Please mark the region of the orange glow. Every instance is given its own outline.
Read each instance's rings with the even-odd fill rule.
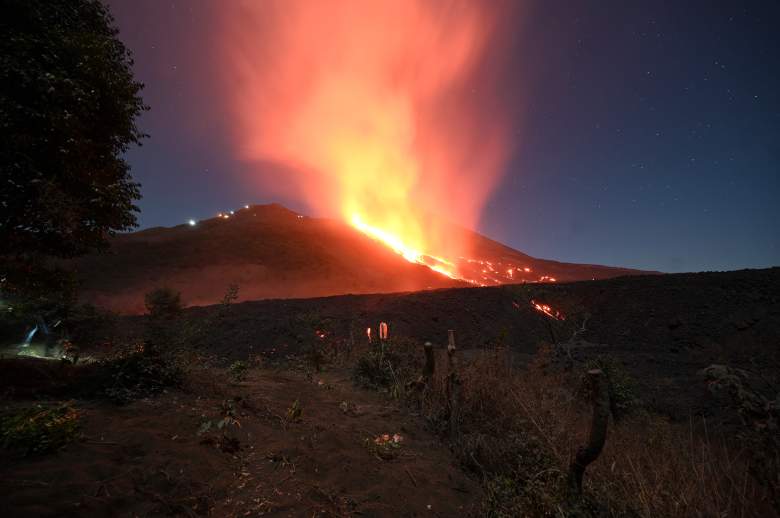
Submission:
[[[266,0],[262,2],[225,2],[215,14],[221,28],[220,51],[226,95],[235,125],[236,149],[247,162],[258,164],[255,182],[262,182],[265,192],[297,197],[318,214],[336,216],[415,263],[423,264],[451,278],[464,278],[455,265],[458,257],[469,254],[469,244],[464,237],[445,232],[443,221],[452,221],[470,229],[476,226],[484,202],[496,186],[509,153],[509,111],[498,107],[495,76],[503,70],[495,58],[504,54],[510,31],[499,23],[505,19],[507,5],[457,0],[336,0],[324,2],[305,0]],[[268,173],[269,163],[281,166]]]
[[[558,320],[565,320],[565,316],[560,312],[552,308],[546,304],[539,303],[531,299],[531,306],[538,311],[553,319]]]

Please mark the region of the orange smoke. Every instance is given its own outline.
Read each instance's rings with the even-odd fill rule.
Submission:
[[[482,206],[498,182],[508,151],[508,124],[500,110],[484,111],[485,104],[495,104],[493,86],[495,71],[485,64],[501,45],[498,4],[467,1],[404,0],[343,0],[339,1],[269,0],[220,4],[220,28],[224,69],[219,78],[225,83],[230,115],[235,123],[237,149],[248,162],[273,162],[283,165],[273,177],[258,175],[265,188],[298,195],[316,213],[339,217],[374,238],[383,241],[409,260],[427,265],[450,276],[457,276],[455,262],[468,254],[468,244],[445,232],[436,221],[450,220],[472,229],[477,225]]]

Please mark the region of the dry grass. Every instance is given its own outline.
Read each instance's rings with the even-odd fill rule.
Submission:
[[[711,436],[703,420],[675,424],[662,417],[637,409],[617,423],[610,423],[606,446],[598,460],[589,467],[585,479],[585,496],[583,500],[572,499],[564,489],[569,462],[576,448],[584,441],[591,415],[589,403],[578,392],[579,375],[554,368],[549,353],[544,353],[526,370],[511,369],[506,350],[497,349],[483,352],[457,366],[462,389],[462,399],[458,413],[458,435],[448,436],[450,408],[446,397],[445,378],[446,355],[437,356],[437,375],[431,387],[422,394],[411,394],[412,405],[448,440],[464,466],[483,479],[487,495],[481,512],[486,516],[555,516],[730,517],[772,516],[778,512],[772,507],[771,491],[759,483],[750,473],[751,451],[741,450],[734,437]],[[422,361],[420,351],[409,351],[416,361]]]

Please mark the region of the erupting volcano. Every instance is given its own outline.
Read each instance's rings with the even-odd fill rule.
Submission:
[[[432,2],[417,0],[342,1],[336,2],[281,1],[221,5],[219,13],[224,69],[221,74],[235,128],[234,143],[242,158],[258,167],[249,182],[260,182],[265,192],[274,192],[303,201],[313,213],[341,219],[372,238],[382,242],[410,262],[421,264],[452,278],[483,285],[513,279],[520,264],[495,265],[473,256],[466,234],[447,232],[448,222],[475,229],[484,203],[498,183],[510,151],[510,109],[500,103],[499,78],[509,30],[502,22],[508,8],[498,2],[479,6],[473,2]]]

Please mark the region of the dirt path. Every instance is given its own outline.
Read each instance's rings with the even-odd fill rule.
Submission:
[[[454,465],[449,451],[415,419],[404,414],[380,395],[354,389],[344,373],[328,373],[311,380],[292,372],[277,373],[253,370],[245,382],[235,384],[213,381],[122,407],[76,401],[83,415],[83,440],[58,453],[34,458],[17,459],[1,458],[0,482],[6,516],[147,516],[168,515],[259,516],[461,516],[474,509],[480,500],[479,486]],[[228,454],[203,439],[222,437],[220,432],[196,433],[204,421],[221,419],[225,402],[233,406],[239,425],[228,425],[228,436],[239,439],[241,450]],[[373,454],[365,443],[380,435],[398,433],[404,438],[395,458],[385,461]],[[300,403],[301,418],[291,421],[286,414],[295,399]]]

